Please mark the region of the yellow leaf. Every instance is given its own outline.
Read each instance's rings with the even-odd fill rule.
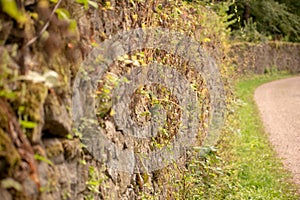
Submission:
[[[138,17],[138,15],[137,14],[133,14],[132,17],[134,21],[136,21]]]
[[[137,56],[136,55],[132,55],[131,58],[133,61],[137,60]]]
[[[115,112],[112,108],[109,115],[112,116],[116,115],[115,114]]]
[[[212,40],[209,38],[205,38],[204,37],[203,42],[210,42]]]

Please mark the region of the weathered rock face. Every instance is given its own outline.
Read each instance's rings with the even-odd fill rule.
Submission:
[[[198,13],[192,8],[186,8],[179,3],[163,1],[108,1],[104,3],[97,3],[98,8],[85,9],[83,5],[71,0],[62,1],[60,7],[66,9],[70,15],[70,19],[76,19],[77,25],[74,29],[71,25],[73,21],[59,19],[56,14],[66,11],[60,10],[49,19],[55,5],[46,1],[39,1],[31,0],[17,6],[26,14],[27,20],[24,24],[18,23],[3,12],[0,13],[0,117],[0,199],[56,199],[138,199],[151,197],[165,199],[172,199],[178,190],[175,183],[180,169],[185,167],[185,158],[180,159],[177,164],[151,172],[141,170],[131,173],[109,168],[101,160],[95,159],[89,148],[84,147],[82,133],[77,130],[73,130],[71,111],[72,91],[74,80],[82,63],[86,60],[92,49],[104,40],[110,38],[119,31],[148,26],[169,28],[182,31],[194,36],[200,41],[209,36],[214,42],[209,42],[202,45],[212,54],[218,64],[223,60],[223,53],[220,40],[213,31],[210,35],[202,35],[202,28],[210,31],[211,27],[200,24],[193,17]],[[109,95],[102,96],[106,86],[110,86],[109,73],[121,75],[130,70],[134,67],[135,62],[127,63],[123,61],[114,63],[103,77],[98,78],[103,81],[99,83],[100,103],[97,125],[102,127],[106,135],[102,142],[112,144],[121,149],[132,149],[136,152],[148,152],[159,146],[167,146],[172,139],[176,138],[179,128],[178,120],[182,118],[178,104],[181,100],[162,87],[154,93],[158,98],[142,97],[141,93],[150,88],[144,86],[137,90],[130,107],[133,111],[125,112],[142,125],[150,121],[148,113],[155,112],[161,112],[162,108],[167,110],[163,113],[163,118],[169,124],[158,135],[155,140],[147,139],[136,140],[120,130],[112,118],[113,112]],[[208,121],[211,100],[208,93],[205,89],[207,85],[201,76],[192,69],[188,68],[186,62],[177,57],[153,50],[146,50],[138,55],[148,63],[154,59],[167,65],[173,66],[193,84],[199,98],[199,105],[201,109],[201,120],[199,124],[199,145],[207,130],[205,128]],[[48,80],[42,75],[49,70],[54,71],[59,77],[54,78],[55,86],[49,88]],[[162,107],[153,109],[154,102],[164,98],[162,94],[170,97],[161,103]],[[133,162],[134,157],[120,157],[125,164]],[[173,12],[175,7],[181,9],[183,14],[174,14],[173,18],[169,17]],[[109,149],[102,149],[106,157],[110,156]],[[28,75],[32,71],[38,73],[33,78]],[[49,25],[45,31],[41,31],[48,21]],[[99,136],[93,135],[95,139],[99,140]],[[37,40],[31,44],[32,38]],[[119,126],[123,120],[118,120]]]

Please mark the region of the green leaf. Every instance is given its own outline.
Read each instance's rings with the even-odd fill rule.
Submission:
[[[53,165],[52,161],[45,157],[38,154],[35,154],[34,157],[35,159],[46,163],[52,166],[53,166]]]
[[[85,9],[88,9],[89,7],[88,0],[76,0],[77,3],[83,4]]]
[[[57,13],[58,19],[63,20],[69,20],[70,16],[69,11],[63,8],[59,8],[55,11],[56,15]]]
[[[74,138],[73,137],[71,134],[69,134],[65,137],[70,140]]]
[[[23,128],[25,128],[32,129],[36,127],[37,123],[31,121],[27,121],[21,120],[20,123]]]
[[[0,91],[0,97],[3,97],[9,99],[13,99],[17,96],[16,95],[14,92],[10,91],[9,91],[4,90]]]
[[[15,1],[16,0],[1,0],[2,10],[11,17],[15,19],[18,23],[23,24],[26,22],[26,18],[24,14],[19,10]]]
[[[71,20],[69,26],[69,30],[73,32],[75,32],[77,28],[77,22],[75,20]]]

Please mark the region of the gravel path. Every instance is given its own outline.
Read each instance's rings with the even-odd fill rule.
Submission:
[[[292,172],[293,179],[300,187],[300,77],[295,77],[272,82],[263,85],[257,88],[255,92],[255,100],[259,108],[260,112],[265,128],[269,135],[270,141],[274,146],[277,153],[280,158],[283,158],[283,162],[286,168]]]

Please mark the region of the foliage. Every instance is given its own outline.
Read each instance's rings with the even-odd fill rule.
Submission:
[[[76,67],[82,60],[75,60],[76,56],[83,58],[89,53],[89,49],[122,29],[131,29],[139,27],[162,27],[178,31],[195,38],[203,47],[218,63],[225,82],[230,74],[229,61],[226,54],[228,41],[229,26],[239,19],[231,19],[236,13],[227,14],[232,4],[228,2],[210,1],[183,1],[179,0],[171,1],[144,1],[140,0],[120,1],[102,1],[78,0],[72,4],[66,1],[58,8],[59,0],[42,1],[37,5],[33,4],[26,7],[17,7],[15,3],[9,8],[3,6],[5,2],[15,2],[14,0],[2,0],[2,10],[5,14],[4,18],[10,18],[10,22],[16,20],[19,24],[23,22],[19,16],[30,16],[29,21],[24,24],[26,28],[14,27],[12,32],[8,31],[8,36],[3,41],[3,45],[8,47],[17,46],[17,56],[10,52],[6,57],[12,57],[17,60],[17,70],[25,68],[23,72],[14,72],[6,66],[0,69],[4,73],[0,73],[0,95],[13,105],[23,129],[33,129],[42,125],[44,118],[40,119],[40,111],[36,108],[43,108],[46,95],[57,95],[67,99],[61,99],[61,105],[68,100],[73,77],[65,74],[77,75]],[[245,158],[244,154],[235,155],[236,145],[239,143],[231,143],[231,137],[237,137],[238,128],[233,125],[237,123],[233,115],[225,131],[227,135],[217,147],[207,147],[205,156],[201,152],[201,148],[194,148],[186,162],[168,167],[159,172],[154,172],[152,177],[144,176],[140,178],[139,189],[160,181],[157,190],[164,192],[166,186],[171,198],[176,197],[180,199],[192,198],[213,199],[239,199],[262,196],[268,192],[274,196],[278,194],[280,189],[288,196],[292,193],[287,190],[284,183],[281,188],[275,180],[283,173],[270,166],[269,171],[275,169],[273,173],[266,174],[266,181],[272,180],[273,186],[266,182],[255,184],[245,183],[244,168],[238,157]],[[142,66],[150,62],[156,61],[176,68],[183,74],[191,74],[195,76],[189,79],[197,92],[203,113],[209,113],[208,94],[205,82],[199,74],[195,74],[182,59],[162,51],[147,49],[140,52],[133,52],[125,58],[116,61],[115,66],[111,66],[111,71],[103,77],[97,92],[100,103],[96,115],[103,121],[108,120],[114,113],[111,107],[110,96],[112,89],[125,80],[121,80],[116,77],[125,71],[137,66]],[[89,166],[85,190],[81,193],[86,194],[85,199],[93,199],[97,196],[101,196],[103,188],[107,189],[103,183],[106,179],[103,170],[83,157],[82,164]],[[145,100],[149,100],[150,104],[168,107],[173,102],[173,98],[148,98],[149,92],[143,89]],[[155,140],[155,146],[161,145],[173,135],[166,128],[160,131],[164,141]],[[47,158],[35,153],[35,159],[48,163],[52,168],[57,167]],[[178,114],[170,109],[169,125],[175,127],[176,117],[170,118]],[[67,134],[70,141],[77,138],[82,139],[81,132],[74,132]],[[150,109],[143,112],[135,112],[138,117],[147,119]],[[90,22],[82,15],[87,15],[88,17],[99,16],[97,23]],[[259,28],[255,21],[249,25],[250,32]],[[229,95],[231,94],[230,87],[226,81],[225,86]],[[21,87],[12,87],[10,83],[20,83]],[[81,35],[76,35],[76,39],[71,35],[81,31]],[[137,192],[133,176],[131,182]],[[15,99],[16,94],[22,94],[19,99]],[[79,56],[71,54],[77,50]],[[29,48],[28,41],[34,41]],[[263,184],[270,188],[264,190]],[[291,36],[296,33],[292,28]],[[60,84],[61,78],[66,85]],[[249,182],[255,180],[249,176]],[[75,15],[78,10],[83,13]],[[87,24],[76,24],[80,21]],[[159,92],[166,95],[170,92]],[[203,114],[203,120],[208,117]],[[42,138],[38,138],[40,143],[42,143]],[[82,154],[88,154],[83,149]],[[54,73],[47,73],[51,69]],[[206,133],[199,131],[199,135]],[[232,159],[238,163],[231,163]],[[43,13],[50,14],[44,17]],[[19,75],[26,72],[28,75]],[[72,9],[72,6],[80,9]],[[60,59],[68,61],[60,62]],[[253,35],[255,41],[257,36]],[[24,102],[19,104],[18,100]],[[159,194],[155,190],[154,194]]]
[[[300,16],[300,1],[296,0],[275,0],[278,2],[282,4],[285,4],[288,8],[288,10],[292,13],[297,15]]]
[[[288,73],[282,73],[273,71],[269,74],[261,75],[253,75],[239,79],[236,85],[235,91],[237,96],[235,102],[229,107],[230,113],[227,118],[226,125],[223,131],[223,135],[219,144],[215,147],[196,147],[189,152],[187,168],[181,168],[175,164],[175,169],[171,176],[173,179],[172,184],[179,190],[173,191],[173,196],[177,199],[211,199],[215,200],[234,199],[280,199],[285,200],[294,199],[298,199],[296,190],[296,186],[290,183],[290,175],[283,168],[282,164],[275,154],[265,133],[259,118],[258,112],[253,99],[253,95],[255,88],[264,83],[273,80],[290,76]]]
[[[89,8],[89,5],[97,9],[98,8],[98,4],[96,2],[87,0],[76,0],[76,2],[77,2],[84,5],[84,8],[87,9]]]
[[[235,40],[249,42],[255,43],[256,42],[264,42],[268,40],[268,37],[265,35],[259,32],[257,28],[257,23],[252,21],[254,20],[252,18],[245,22],[244,27],[241,27],[241,29],[232,31],[232,35],[233,35]]]
[[[54,165],[52,162],[52,161],[45,157],[38,154],[35,154],[34,157],[35,159],[46,163],[52,166]]]
[[[293,41],[295,42],[300,41],[300,20],[298,11],[300,8],[298,3],[291,1],[285,5],[283,1],[276,2],[275,0],[266,0],[262,1],[252,0],[240,0],[235,2],[235,4],[231,6],[229,13],[234,14],[237,22],[230,27],[234,30],[239,30],[242,28],[241,33],[248,34],[242,30],[248,26],[249,26],[249,23],[254,24],[257,32],[262,35],[269,36],[274,40],[280,40]],[[249,38],[253,37],[251,32]],[[252,39],[246,39],[249,41]]]
[[[23,25],[26,21],[27,19],[22,10],[18,9],[17,5],[15,1],[16,0],[1,0],[1,4],[3,12],[7,13],[9,16],[16,20],[19,24]]]
[[[88,171],[89,177],[88,181],[86,182],[86,186],[89,192],[88,193],[84,198],[86,200],[91,200],[95,198],[95,195],[99,195],[100,193],[99,189],[101,184],[105,181],[106,178],[102,176],[101,172],[100,174],[100,169],[97,168],[93,166],[90,166]]]

